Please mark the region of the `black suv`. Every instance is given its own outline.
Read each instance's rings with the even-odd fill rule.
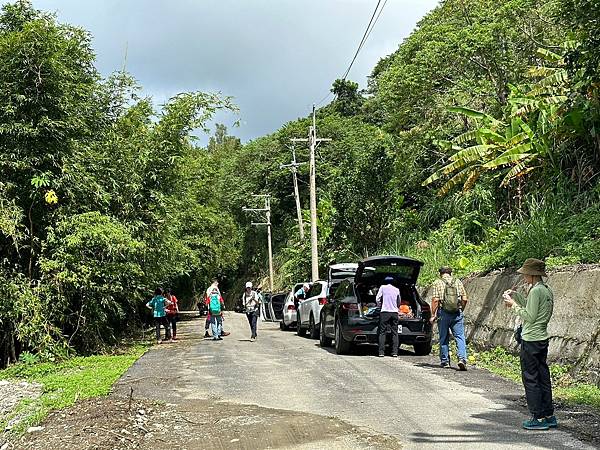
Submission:
[[[414,345],[415,355],[426,355],[431,352],[432,327],[429,321],[431,314],[430,305],[422,300],[417,292],[416,285],[422,262],[411,258],[399,256],[374,256],[361,261],[354,278],[343,280],[339,286],[321,310],[320,327],[320,346],[330,346],[335,339],[336,354],[348,354],[356,344],[378,344],[378,333],[380,309],[375,303],[377,289],[384,284],[385,277],[393,277],[393,283],[401,292],[401,305],[399,317],[399,343]]]

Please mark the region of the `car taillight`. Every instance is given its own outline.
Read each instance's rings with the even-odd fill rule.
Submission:
[[[296,309],[295,306],[296,305],[291,304],[293,305],[288,305],[287,309],[288,311],[292,311]]]
[[[358,304],[354,303],[344,303],[343,305],[342,303],[342,308],[345,310],[358,310]]]
[[[327,302],[327,298],[325,297],[323,298],[319,298],[318,300],[320,305],[325,305]]]

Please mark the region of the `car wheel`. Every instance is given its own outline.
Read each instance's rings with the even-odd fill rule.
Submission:
[[[335,346],[336,354],[341,355],[350,353],[351,343],[345,340],[342,334],[341,325],[338,320],[335,329]]]
[[[323,319],[324,318],[321,318],[320,323],[320,346],[323,347],[331,347],[332,343],[332,338],[327,337],[325,333],[325,323]]]
[[[297,318],[296,327],[297,335],[303,337],[306,335],[306,329],[302,328],[300,318],[300,313],[298,310],[297,314]]]
[[[414,344],[414,349],[415,355],[420,356],[425,356],[430,354],[432,349],[432,343],[433,342],[429,341],[427,342]]]
[[[312,313],[311,312],[309,323],[310,338],[313,339],[318,339],[319,337],[319,329],[316,325],[314,321],[314,317]]]
[[[288,331],[289,330],[289,326],[285,324],[286,323],[282,320],[280,323],[280,330],[284,331]]]

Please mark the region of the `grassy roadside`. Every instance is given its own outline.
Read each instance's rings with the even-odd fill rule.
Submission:
[[[571,366],[559,364],[551,364],[550,369],[553,387],[553,394],[555,398],[570,404],[587,405],[591,406],[600,410],[600,387],[592,384],[581,381],[572,375]],[[510,353],[505,349],[501,347],[496,347],[495,349],[479,352],[469,349],[469,363],[521,384],[521,375],[519,357]],[[437,343],[434,347],[433,354],[439,353],[439,346]],[[455,343],[452,341],[452,353],[456,355]]]
[[[34,400],[30,399],[21,401],[14,411],[0,424],[1,430],[5,429],[7,423],[13,418],[19,416],[19,421],[10,431],[10,435],[18,435],[24,432],[28,427],[38,425],[53,410],[62,409],[72,405],[79,399],[83,399],[108,395],[112,385],[146,350],[147,346],[138,344],[121,350],[117,353],[109,355],[98,355],[87,357],[75,357],[59,362],[31,363],[33,364],[20,363],[0,372],[0,379],[34,382],[41,384],[43,388],[42,396]]]

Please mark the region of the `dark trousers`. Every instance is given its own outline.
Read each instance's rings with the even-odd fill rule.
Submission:
[[[552,396],[552,392],[550,372],[547,364],[548,344],[548,340],[544,341],[537,341],[529,342],[523,340],[521,344],[520,357],[522,380],[525,390],[528,408],[533,416],[537,419],[554,415]]]
[[[398,352],[399,341],[398,332],[399,317],[397,312],[380,312],[379,335],[379,354],[384,354],[385,349],[386,337],[389,328],[390,329],[392,336],[393,345],[392,350],[392,354],[397,354]]]
[[[170,325],[172,332],[172,337],[175,338],[176,338],[177,330],[177,324],[176,326],[177,320],[177,314],[168,314],[167,317],[167,319]]]
[[[161,333],[160,329],[161,325],[164,326],[165,330],[165,339],[170,339],[170,329],[169,322],[166,317],[155,317],[156,331],[156,339],[157,341],[161,339]]]
[[[251,331],[251,338],[256,338],[257,336],[257,327],[258,311],[250,313],[246,313],[247,319],[248,319]]]

